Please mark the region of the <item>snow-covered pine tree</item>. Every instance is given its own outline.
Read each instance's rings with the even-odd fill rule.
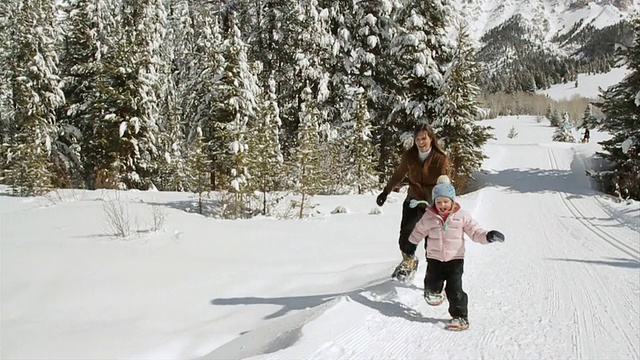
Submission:
[[[298,115],[300,108],[299,95],[304,87],[296,76],[295,67],[297,63],[296,54],[300,47],[300,35],[305,29],[299,16],[300,12],[300,0],[259,0],[258,5],[257,29],[254,29],[249,50],[249,58],[263,63],[263,71],[258,75],[260,88],[266,89],[270,87],[269,82],[275,80],[275,91],[278,95],[276,100],[282,123],[280,127],[280,143],[283,156],[288,157],[295,143],[295,136],[299,122]]]
[[[262,214],[267,216],[270,212],[268,198],[269,193],[275,191],[279,185],[277,180],[282,177],[283,165],[283,157],[281,153],[279,139],[279,128],[281,124],[277,99],[275,79],[271,78],[268,89],[264,95],[255,124],[247,138],[248,146],[248,151],[247,164],[251,171],[251,176],[248,180],[248,189],[262,192]]]
[[[184,114],[187,137],[189,141],[193,141],[198,130],[202,132],[203,140],[206,145],[206,150],[212,165],[210,182],[211,188],[215,190],[228,185],[228,169],[222,160],[218,161],[217,157],[224,149],[220,147],[222,140],[217,137],[217,126],[218,118],[217,111],[218,97],[217,88],[221,73],[226,61],[223,55],[223,40],[220,28],[221,18],[214,13],[206,4],[191,2],[189,8],[191,21],[193,25],[193,40],[189,47],[189,60],[185,67],[184,83],[180,86],[184,95],[181,103]]]
[[[354,85],[356,70],[353,60],[354,49],[356,45],[354,41],[354,35],[358,27],[358,12],[359,2],[351,0],[319,0],[318,5],[327,14],[328,25],[331,41],[330,52],[321,66],[332,75],[328,84],[329,90],[327,98],[321,109],[325,115],[326,121],[335,127],[340,127],[342,123],[350,121],[357,106],[357,96],[353,91],[360,86]]]
[[[377,188],[378,184],[377,178],[375,155],[375,148],[373,144],[371,119],[368,110],[367,104],[368,96],[364,91],[361,91],[355,116],[354,128],[350,146],[350,157],[351,163],[349,164],[351,177],[350,185],[354,187],[358,194],[362,194],[370,190]]]
[[[95,165],[91,151],[87,151],[87,144],[96,141],[93,134],[96,120],[101,118],[103,110],[99,100],[107,97],[98,84],[104,70],[101,57],[110,49],[115,22],[112,11],[114,2],[107,0],[92,1],[88,0],[72,0],[67,3],[65,10],[67,14],[64,44],[62,51],[60,69],[64,82],[63,90],[66,98],[66,105],[60,109],[58,118],[61,130],[56,141],[58,169],[67,174],[75,187],[81,186],[80,182],[91,178]]]
[[[573,137],[572,129],[573,127],[570,121],[568,112],[565,111],[562,116],[553,135],[553,141],[564,142],[576,142],[574,135]]]
[[[527,73],[523,75],[524,79],[524,83],[522,85],[523,90],[528,93],[533,94],[537,91],[536,81],[532,73]]]
[[[171,60],[170,47],[166,42],[168,23],[164,0],[131,0],[137,6],[144,16],[139,26],[137,35],[140,48],[140,53],[138,74],[139,78],[138,82],[139,100],[138,107],[143,110],[141,119],[143,123],[142,127],[148,129],[147,135],[139,138],[136,146],[140,155],[136,161],[136,168],[135,173],[143,176],[137,184],[144,188],[154,187],[153,180],[158,171],[159,159],[167,159],[171,161],[180,156],[172,152],[175,146],[175,142],[163,140],[162,134],[168,133],[173,136],[180,136],[176,117],[171,118],[171,123],[167,123],[167,119],[162,110],[173,103],[173,99],[166,99],[166,90],[173,88],[168,86],[170,84]],[[177,137],[175,141],[181,141]]]
[[[9,47],[12,59],[10,84],[12,92],[14,110],[7,151],[8,160],[3,182],[11,186],[15,195],[28,196],[44,193],[52,186],[51,155],[52,142],[57,132],[55,113],[57,108],[64,104],[64,95],[60,88],[60,79],[57,68],[58,60],[56,48],[60,35],[60,29],[56,17],[56,7],[52,0],[24,0],[17,3],[10,15]]]
[[[583,116],[581,120],[581,127],[583,128],[587,128],[591,129],[595,128],[599,125],[600,121],[598,117],[594,114],[593,106],[590,102],[586,107]]]
[[[620,196],[640,200],[640,16],[636,16],[633,21],[635,39],[631,47],[622,50],[622,59],[631,72],[619,83],[610,87],[602,93],[603,103],[601,108],[605,116],[600,125],[600,129],[612,135],[611,139],[601,142],[604,152],[602,156],[613,164],[613,175],[611,180],[616,184]]]
[[[388,60],[390,43],[395,32],[394,23],[391,17],[394,9],[394,4],[386,0],[373,0],[364,2],[360,2],[354,10],[355,14],[352,19],[354,31],[351,35],[351,50],[346,61],[350,67],[355,86],[363,88],[372,94],[367,94],[374,102],[379,102],[378,97],[385,96],[386,85],[385,78],[390,76],[385,72],[389,71],[388,64],[384,64]]]
[[[165,43],[160,47],[163,60],[164,69],[161,69],[162,77],[166,82],[162,87],[163,97],[160,101],[160,114],[158,147],[159,153],[164,155],[158,158],[158,170],[153,182],[161,190],[186,191],[186,184],[189,171],[185,156],[187,151],[184,121],[184,113],[181,100],[186,96],[185,88],[189,54],[189,47],[193,38],[193,30],[189,13],[189,6],[187,0],[168,0],[167,5],[167,30]]]
[[[95,159],[96,173],[95,187],[109,187],[147,189],[154,186],[152,180],[157,171],[158,147],[159,129],[158,125],[159,115],[158,103],[162,96],[162,86],[165,82],[163,73],[164,65],[160,47],[163,43],[166,32],[166,15],[162,0],[122,0],[116,17],[119,27],[114,31],[113,48],[103,56],[105,69],[99,81],[99,85],[107,96],[95,104],[103,110],[101,118],[96,123],[93,142],[88,146]]]
[[[170,60],[171,70],[179,94],[186,82],[188,69],[193,56],[192,51],[194,47],[195,38],[194,21],[193,17],[194,11],[193,1],[189,0],[166,0],[167,22],[167,42],[171,48],[167,56]]]
[[[309,197],[318,193],[325,185],[327,176],[332,176],[321,171],[321,159],[319,130],[322,124],[326,123],[322,109],[322,104],[328,98],[329,92],[328,88],[329,76],[324,67],[327,51],[327,46],[331,46],[333,42],[328,30],[328,14],[326,10],[318,12],[317,0],[301,0],[298,9],[298,16],[301,23],[301,31],[296,42],[299,44],[296,55],[297,62],[295,72],[297,81],[304,87],[299,95],[299,123],[295,146],[293,153],[288,163],[293,181],[293,189],[302,197],[299,216],[303,216],[308,204]]]
[[[292,97],[287,91],[281,91],[281,88],[288,89],[287,85],[292,86],[291,81],[294,80],[292,72],[295,64],[296,39],[300,31],[300,23],[297,17],[298,0],[261,0],[256,11],[259,15],[257,28],[252,39],[250,51],[253,58],[262,62],[264,67],[259,77],[261,87],[268,88],[271,81],[276,81],[276,91],[280,96]],[[279,107],[284,104],[278,103]]]
[[[236,19],[235,25],[243,36],[243,40],[248,47],[249,52],[250,51],[255,39],[258,36],[260,19],[262,16],[261,10],[263,9],[263,0],[234,0],[230,1],[217,1],[203,2],[214,13],[220,14],[223,19],[228,17],[231,12]],[[223,33],[229,33],[231,24],[227,21],[221,22],[221,29]],[[249,63],[256,61],[250,57],[248,51],[247,58]]]
[[[330,80],[327,84],[327,92],[323,102],[319,105],[319,109],[323,115],[324,120],[320,126],[320,151],[324,154],[321,166],[323,172],[334,174],[328,177],[321,192],[325,194],[334,194],[352,191],[349,181],[351,177],[351,146],[354,140],[353,123],[356,113],[358,96],[356,92],[358,88],[354,84],[358,80],[357,69],[354,63],[356,41],[354,35],[357,28],[357,21],[359,2],[348,0],[319,0],[317,6],[327,16],[321,20],[326,20],[326,26],[318,29],[327,29],[325,37],[329,42],[321,61],[318,65],[330,74]]]
[[[547,107],[545,114],[545,118],[549,121],[551,121],[553,114],[553,110],[550,104]]]
[[[559,109],[553,109],[552,114],[550,119],[549,117],[550,122],[550,126],[554,127],[558,127],[562,119],[558,110]]]
[[[193,141],[188,144],[186,151],[186,166],[189,170],[186,176],[184,185],[187,190],[196,194],[198,198],[198,207],[200,215],[204,213],[204,196],[211,188],[210,180],[211,162],[209,154],[206,150],[206,145],[203,134],[200,128],[196,128],[194,131]]]
[[[367,109],[371,118],[373,142],[378,148],[377,171],[382,178],[387,178],[394,169],[397,159],[397,130],[387,122],[394,106],[394,94],[393,85],[395,81],[396,74],[393,70],[393,62],[394,56],[391,51],[391,41],[398,31],[398,24],[394,21],[393,16],[401,3],[388,0],[372,0],[359,2],[354,19],[357,23],[352,37],[353,49],[348,60],[352,63],[352,77],[355,88],[363,88],[367,97]]]
[[[395,74],[398,80],[396,92],[400,95],[392,115],[392,125],[400,131],[407,132],[411,131],[417,123],[422,122],[434,124],[441,120],[447,108],[445,99],[442,95],[441,89],[446,80],[445,75],[448,66],[453,59],[454,51],[454,45],[449,39],[446,30],[448,19],[452,17],[452,10],[448,0],[407,0],[398,17],[398,21],[402,27],[400,33],[394,40],[392,49],[396,62]]]
[[[164,156],[159,156],[157,160],[157,172],[152,180],[159,190],[178,191],[182,191],[186,190],[186,186],[187,174],[190,170],[187,166],[185,155],[186,150],[186,137],[184,133],[183,118],[177,86],[173,77],[169,77],[164,91],[164,98],[161,103],[162,116],[161,117],[162,121],[159,125],[158,151]]]
[[[214,166],[217,171],[228,169],[229,182],[227,186],[235,195],[235,216],[240,217],[248,199],[246,195],[252,192],[247,185],[251,173],[247,157],[248,145],[248,137],[256,135],[252,133],[256,125],[257,100],[261,93],[256,74],[260,70],[248,63],[247,54],[247,46],[237,25],[237,20],[235,12],[230,12],[226,20],[228,31],[223,46],[226,63],[222,71],[219,75],[220,81],[216,84],[215,105],[217,118],[215,139],[219,139],[220,143],[213,144],[216,157]]]
[[[333,125],[327,122],[322,123],[319,127],[319,146],[318,151],[323,154],[320,168],[320,172],[324,174],[332,174],[324,179],[321,194],[341,194],[350,193],[353,189],[350,185],[350,180],[352,176],[350,164],[352,162],[351,153],[352,144],[355,138],[353,121],[345,121],[339,124]],[[355,116],[355,113],[350,114]]]
[[[443,97],[447,99],[446,112],[440,121],[434,122],[434,129],[444,144],[444,149],[449,156],[451,176],[456,185],[456,189],[461,192],[465,190],[474,172],[478,171],[485,157],[481,149],[487,141],[493,137],[490,132],[491,127],[478,125],[476,121],[481,111],[481,106],[478,100],[480,89],[476,84],[482,71],[480,64],[474,61],[474,48],[466,28],[459,28],[454,62],[441,90]]]
[[[298,96],[306,91],[307,85],[317,96],[318,101],[314,105],[321,114],[318,120],[319,138],[319,151],[323,153],[321,166],[316,173],[333,174],[320,181],[323,185],[319,192],[325,194],[336,194],[345,190],[349,147],[342,142],[350,136],[341,132],[350,127],[344,125],[353,120],[354,100],[351,94],[351,86],[353,68],[349,56],[352,50],[353,16],[356,2],[345,0],[326,0],[303,2],[306,12],[303,21],[303,35],[298,44],[305,57],[313,60],[307,70],[315,69],[313,77],[309,71],[304,78],[311,81],[298,82]]]
[[[301,195],[299,217],[302,218],[305,210],[309,204],[310,197],[319,193],[323,187],[326,175],[320,171],[322,158],[318,150],[320,148],[319,129],[319,120],[321,116],[311,89],[308,87],[304,90],[302,98],[304,102],[300,114],[300,125],[298,131],[297,145],[294,152],[295,182],[295,191]]]
[[[6,165],[6,144],[8,141],[11,130],[10,126],[12,122],[13,116],[11,115],[13,106],[12,103],[12,91],[10,85],[12,76],[10,70],[11,70],[10,31],[10,24],[11,10],[15,5],[13,0],[0,2],[0,178],[2,178],[2,170]]]
[[[311,89],[314,93],[313,97],[315,102],[314,107],[320,112],[319,125],[328,122],[327,113],[328,105],[325,104],[330,95],[329,84],[331,77],[328,65],[330,60],[333,38],[329,30],[329,15],[327,10],[319,7],[316,0],[300,0],[296,8],[299,30],[295,40],[296,48],[293,78],[295,99],[290,109],[283,109],[285,116],[282,127],[284,131],[282,144],[286,159],[288,147],[292,149],[296,147],[298,129],[302,107],[304,94],[307,88]]]

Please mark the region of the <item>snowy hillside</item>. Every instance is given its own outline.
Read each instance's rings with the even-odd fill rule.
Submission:
[[[505,232],[506,243],[482,246],[468,242],[463,286],[469,295],[470,330],[458,334],[444,331],[447,305],[428,307],[422,298],[421,278],[425,270],[424,254],[419,250],[421,262],[414,284],[402,285],[387,280],[398,260],[397,237],[403,193],[390,195],[381,215],[368,215],[375,206],[375,194],[313,197],[321,215],[307,220],[280,220],[265,218],[237,221],[217,220],[194,214],[194,199],[187,194],[131,191],[118,195],[108,191],[61,191],[42,198],[17,198],[0,195],[1,359],[55,358],[60,359],[231,359],[236,358],[275,359],[389,359],[466,358],[521,359],[544,358],[640,359],[640,203],[618,203],[592,189],[584,171],[604,134],[593,132],[591,144],[551,143],[552,128],[527,116],[498,118],[485,123],[494,126],[497,139],[487,144],[480,190],[458,197],[462,206],[470,211],[483,226]],[[111,200],[123,205],[138,234],[123,240],[114,238],[106,225],[103,206]],[[167,215],[161,231],[152,231],[154,213]],[[520,133],[514,140],[506,137],[512,125]],[[350,211],[345,214],[330,214],[340,204]]]
[[[536,30],[537,34],[548,41],[557,35],[563,34],[579,21],[583,20],[582,26],[590,24],[597,28],[601,28],[614,24],[636,12],[640,9],[640,0],[628,0],[628,6],[615,7],[610,1],[545,0],[544,0],[459,0],[454,3],[461,19],[468,22],[472,34],[478,38],[487,32],[515,15],[520,15],[527,21],[529,26]]]
[[[625,67],[615,68],[608,72],[600,74],[578,74],[577,85],[575,81],[568,82],[563,84],[556,84],[545,90],[540,90],[536,93],[546,95],[553,99],[558,101],[563,100],[569,100],[575,96],[580,96],[592,99],[597,99],[600,94],[599,88],[605,89],[620,82],[626,76],[631,72]]]

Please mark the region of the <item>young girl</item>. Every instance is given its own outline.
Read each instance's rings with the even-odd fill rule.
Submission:
[[[473,241],[484,244],[504,241],[504,234],[494,230],[488,232],[480,227],[472,217],[455,202],[455,189],[447,176],[443,175],[439,177],[432,193],[434,204],[428,208],[413,230],[409,238],[410,242],[417,245],[426,237],[426,250],[427,268],[424,283],[424,297],[429,305],[437,306],[443,303],[445,297],[442,292],[443,288],[449,303],[449,313],[453,317],[447,328],[455,330],[465,330],[469,328],[468,313],[468,298],[462,287],[462,279],[465,249],[464,242],[464,234],[468,235]]]

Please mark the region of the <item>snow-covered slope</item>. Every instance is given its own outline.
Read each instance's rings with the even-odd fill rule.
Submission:
[[[375,206],[375,194],[313,197],[321,216],[304,220],[280,220],[267,218],[233,221],[216,220],[195,214],[195,200],[187,194],[135,191],[120,193],[120,202],[127,210],[136,234],[126,239],[115,239],[106,225],[103,204],[116,196],[112,191],[61,191],[37,198],[0,197],[0,359],[185,359],[202,357],[206,359],[272,358],[283,359],[397,359],[462,358],[519,359],[544,358],[640,359],[640,202],[618,203],[592,190],[584,171],[604,134],[592,131],[592,144],[551,143],[552,128],[527,116],[491,119],[497,139],[486,145],[487,159],[478,178],[485,186],[458,199],[484,227],[502,230],[508,238],[504,244],[480,245],[469,243],[463,284],[469,297],[471,327],[467,332],[451,333],[441,329],[447,317],[446,304],[432,309],[423,302],[421,279],[425,270],[424,253],[418,252],[421,262],[415,282],[404,287],[387,279],[399,259],[397,237],[403,194],[391,194],[380,215],[368,215]],[[149,231],[157,206],[168,216],[161,232]],[[350,210],[345,214],[329,214],[338,205]],[[519,134],[514,140],[506,136],[513,125]]]
[[[577,85],[575,81],[568,82],[563,84],[557,84],[553,85],[548,89],[538,91],[537,93],[546,95],[553,99],[558,101],[563,100],[569,100],[575,96],[579,96],[593,99],[597,99],[600,95],[600,88],[605,90],[609,87],[618,83],[631,72],[627,67],[621,67],[615,68],[606,73],[598,74],[578,74]]]

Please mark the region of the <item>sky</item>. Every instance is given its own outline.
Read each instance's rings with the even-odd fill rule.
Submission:
[[[401,258],[397,242],[402,203],[406,189],[390,195],[382,209],[375,205],[376,193],[359,195],[313,196],[314,216],[304,219],[286,218],[291,209],[285,201],[275,217],[260,217],[244,220],[222,220],[197,214],[194,195],[173,192],[57,190],[41,197],[23,198],[8,196],[6,187],[0,188],[0,358],[7,359],[404,359],[489,358],[493,359],[592,358],[640,359],[640,202],[616,199],[598,192],[584,172],[599,168],[598,143],[609,135],[592,130],[590,144],[552,142],[553,129],[545,118],[538,122],[534,116],[513,116],[481,121],[492,127],[495,138],[483,147],[487,157],[470,192],[456,199],[486,230],[497,229],[506,235],[505,243],[482,245],[468,241],[463,286],[468,295],[470,328],[464,332],[446,332],[447,302],[437,308],[428,306],[421,295],[426,264],[422,245],[418,249],[419,265],[416,278],[407,285],[388,278]],[[130,236],[116,237],[107,220],[108,210],[116,208],[129,221]],[[339,206],[346,208],[347,213],[331,214]],[[513,126],[519,136],[506,137]]]

